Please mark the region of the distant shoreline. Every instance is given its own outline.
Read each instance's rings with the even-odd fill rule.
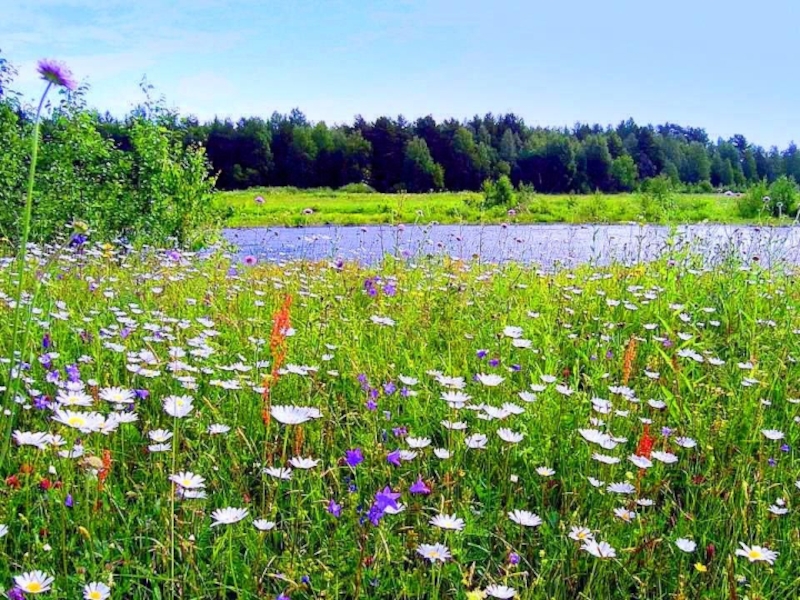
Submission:
[[[214,202],[224,215],[223,227],[231,229],[255,227],[354,227],[384,225],[529,225],[628,225],[632,224],[673,225],[708,224],[715,225],[789,226],[794,222],[792,218],[778,218],[765,214],[753,219],[742,218],[737,211],[737,196],[716,193],[706,194],[674,193],[668,209],[653,205],[652,201],[637,193],[573,195],[552,195],[536,194],[522,198],[514,205],[488,208],[481,207],[482,195],[476,192],[443,192],[420,194],[353,193],[320,189],[299,190],[294,188],[256,188],[248,190],[217,193]]]

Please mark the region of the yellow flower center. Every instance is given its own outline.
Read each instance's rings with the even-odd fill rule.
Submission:
[[[31,593],[37,593],[42,591],[42,584],[36,581],[32,581],[34,582],[30,582],[25,586],[24,591]]]
[[[90,592],[89,593],[87,597],[90,600],[102,600],[102,594],[98,591],[95,590]]]
[[[748,557],[751,559],[756,559],[761,558],[761,552],[757,550],[753,549],[751,549],[748,553]]]
[[[73,416],[68,419],[68,424],[71,426],[80,426],[85,425],[86,421],[83,417],[77,416]]]

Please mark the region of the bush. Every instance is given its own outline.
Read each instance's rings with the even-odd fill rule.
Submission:
[[[737,198],[737,211],[739,215],[744,218],[756,218],[762,211],[770,209],[765,202],[764,199],[769,197],[769,189],[765,180],[752,185],[745,194]]]
[[[377,193],[375,189],[366,183],[362,182],[358,183],[351,183],[340,187],[337,191],[348,193],[361,194],[372,194]]]
[[[513,186],[508,176],[502,175],[495,183],[487,179],[483,185],[484,205],[489,208],[497,206],[513,206],[516,202],[516,194]]]
[[[773,215],[778,216],[784,216],[793,215],[797,212],[798,204],[798,187],[796,181],[791,177],[782,176],[772,183],[769,189],[769,202],[767,203]]]
[[[41,241],[52,239],[68,223],[76,220],[85,221],[99,239],[109,239],[120,236],[155,244],[199,245],[211,225],[217,223],[219,212],[212,205],[214,178],[210,176],[209,165],[203,148],[193,145],[183,145],[181,131],[160,124],[158,114],[139,114],[129,118],[129,134],[123,143],[104,136],[98,116],[84,109],[78,96],[75,103],[63,103],[42,121],[38,166],[34,189],[31,239]],[[0,103],[0,234],[12,240],[19,240],[19,222],[22,211],[33,124],[29,117],[6,100]]]
[[[675,213],[676,207],[676,200],[671,179],[664,175],[647,180],[642,185],[642,190],[639,196],[642,216],[647,220],[660,221]]]

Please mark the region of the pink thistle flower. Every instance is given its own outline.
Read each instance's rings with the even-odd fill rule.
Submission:
[[[77,83],[69,69],[62,63],[58,61],[49,59],[43,59],[38,62],[38,72],[44,80],[51,84],[64,87],[73,92],[77,87]]]

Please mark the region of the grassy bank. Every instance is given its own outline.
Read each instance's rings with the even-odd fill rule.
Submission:
[[[31,347],[22,354],[19,394],[0,423],[17,431],[2,470],[0,546],[0,591],[24,572],[40,570],[56,578],[48,598],[76,598],[90,581],[111,585],[112,598],[479,598],[486,594],[527,599],[791,598],[800,593],[797,515],[800,429],[796,423],[800,350],[797,279],[790,275],[736,269],[705,272],[681,260],[632,269],[580,270],[545,276],[521,265],[487,269],[455,263],[386,264],[377,270],[309,264],[234,266],[219,256],[202,261],[179,255],[126,256],[110,247],[65,255],[37,298]],[[7,265],[0,274],[0,354],[6,356],[13,280]],[[740,544],[767,548],[778,556],[756,549],[742,558]],[[45,257],[32,257],[28,283]]]
[[[717,194],[675,194],[673,207],[663,214],[639,194],[569,196],[565,195],[535,195],[522,201],[513,215],[508,215],[508,208],[499,207],[487,210],[479,209],[480,194],[471,192],[418,194],[365,194],[326,190],[299,190],[292,188],[255,188],[248,191],[219,193],[216,198],[218,205],[231,210],[226,223],[230,227],[319,225],[324,224],[353,225],[397,223],[500,223],[505,222],[528,223],[574,223],[605,222],[614,223],[636,221],[675,223],[693,223],[705,221],[724,223],[741,223],[747,221],[738,216],[735,198]],[[778,219],[762,218],[752,222],[778,223]],[[260,196],[264,202],[255,201]]]

